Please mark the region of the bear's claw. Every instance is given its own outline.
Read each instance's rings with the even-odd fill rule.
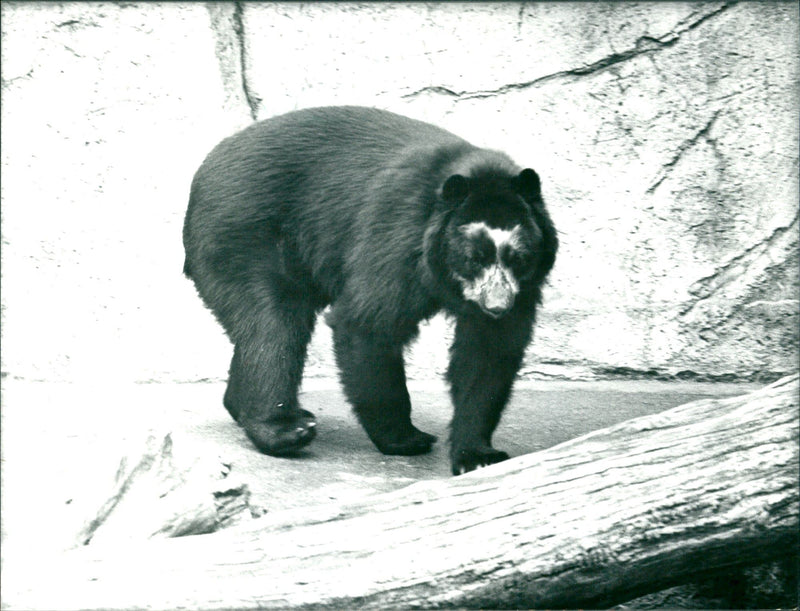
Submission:
[[[263,453],[275,456],[291,455],[309,444],[316,436],[316,427],[317,423],[313,414],[304,410],[297,410],[297,413],[288,418],[285,414],[280,418],[261,420],[252,420],[241,422],[247,435],[257,448]]]
[[[403,437],[390,440],[372,440],[382,453],[388,455],[414,456],[430,452],[434,443],[439,439],[435,436],[424,432],[413,427],[412,432]]]
[[[505,452],[489,447],[485,448],[475,448],[460,450],[453,453],[452,470],[453,475],[462,475],[468,472],[507,460],[510,456]]]

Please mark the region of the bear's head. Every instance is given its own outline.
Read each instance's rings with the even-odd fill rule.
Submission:
[[[542,199],[539,175],[530,168],[513,175],[505,170],[488,167],[471,171],[468,176],[454,174],[445,181],[441,190],[441,199],[449,210],[443,236],[444,267],[450,276],[450,285],[467,302],[494,319],[501,318],[512,309],[520,293],[536,292],[553,265],[558,244],[555,230]]]

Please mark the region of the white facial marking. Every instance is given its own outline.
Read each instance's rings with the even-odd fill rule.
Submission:
[[[519,285],[511,270],[498,262],[483,269],[479,275],[472,280],[468,280],[458,276],[466,299],[480,303],[488,307],[501,307],[506,299],[515,297],[519,290]]]
[[[495,262],[483,268],[478,276],[470,280],[462,277],[456,276],[462,287],[464,298],[477,304],[485,312],[491,316],[496,318],[501,316],[511,308],[519,291],[519,284],[513,273],[500,259],[501,248],[506,245],[512,248],[517,248],[520,242],[521,227],[519,225],[510,230],[493,228],[482,222],[474,222],[459,228],[467,237],[471,239],[483,234],[489,237],[495,245]]]
[[[493,241],[495,248],[495,261],[481,270],[478,276],[470,280],[456,276],[462,287],[464,298],[478,304],[485,312],[494,317],[499,317],[511,308],[519,291],[519,284],[513,273],[500,259],[500,252],[503,247],[518,248],[521,242],[520,236],[522,228],[518,225],[511,229],[502,229],[490,227],[484,222],[474,222],[459,227],[460,231],[467,237],[471,239],[484,235]]]
[[[513,248],[519,247],[520,242],[521,226],[517,225],[511,229],[502,229],[490,227],[484,222],[474,222],[462,226],[459,228],[466,236],[471,238],[484,233],[492,240],[498,253],[503,245],[508,245]]]
[[[489,268],[485,268],[479,276],[471,280],[466,279],[460,276],[456,276],[462,286],[462,288],[465,299],[476,302],[480,302],[481,292],[481,287],[486,284],[486,278],[489,272]]]

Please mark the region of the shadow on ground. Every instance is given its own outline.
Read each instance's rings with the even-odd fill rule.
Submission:
[[[123,456],[135,456],[149,433],[172,434],[175,450],[191,460],[196,456],[220,457],[220,464],[230,465],[230,477],[246,481],[251,492],[250,505],[254,515],[332,503],[347,503],[419,481],[450,478],[447,439],[451,407],[446,389],[438,384],[410,387],[415,425],[440,437],[431,454],[414,457],[383,456],[371,445],[334,382],[308,380],[301,398],[303,406],[318,415],[319,437],[296,458],[274,458],[259,454],[221,405],[224,383],[105,385],[54,384],[5,379],[2,397],[2,529],[4,565],[18,557],[53,553],[75,545],[75,532],[99,507],[98,501],[110,490]],[[698,399],[739,395],[754,389],[755,384],[635,381],[552,382],[520,382],[495,434],[495,446],[515,456],[538,451],[624,420],[662,411]],[[774,564],[722,577],[718,588],[711,582],[673,588],[617,608],[751,608],[761,603],[788,600],[796,589],[796,573]],[[730,592],[745,592],[732,599]]]
[[[311,382],[300,398],[303,406],[318,415],[318,438],[296,458],[274,458],[259,454],[221,405],[224,383],[85,386],[5,380],[3,392],[3,538],[22,536],[32,528],[50,530],[55,540],[59,540],[57,508],[68,508],[82,493],[115,472],[126,443],[141,437],[143,430],[172,431],[180,452],[218,454],[231,468],[232,475],[243,476],[252,491],[251,506],[260,513],[330,502],[347,502],[423,480],[451,477],[446,445],[451,408],[447,391],[441,384],[410,388],[415,425],[440,437],[431,454],[414,457],[384,456],[377,451],[363,432],[334,382]],[[603,382],[525,382],[518,385],[495,435],[495,446],[514,456],[541,450],[580,435],[631,418],[658,412],[696,399],[744,394],[754,385],[637,381],[607,381]]]

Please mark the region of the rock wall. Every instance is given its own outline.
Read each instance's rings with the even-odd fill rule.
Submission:
[[[627,375],[770,378],[798,367],[798,8],[796,3],[283,3],[4,3],[2,7],[2,235],[3,373],[26,379],[188,381],[225,378],[231,347],[182,274],[181,224],[192,174],[209,149],[224,136],[260,118],[306,106],[347,103],[379,106],[441,125],[476,143],[506,151],[520,163],[537,168],[562,244],[523,374],[576,377]],[[435,317],[409,352],[409,378],[428,379],[444,371],[450,323]],[[328,329],[321,323],[310,353],[307,377],[334,376]]]

